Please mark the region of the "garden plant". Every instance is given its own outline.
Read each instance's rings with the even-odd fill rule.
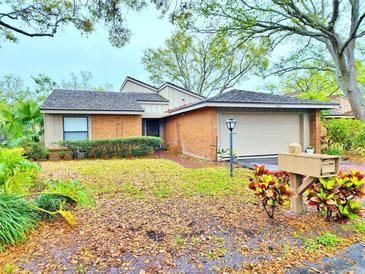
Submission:
[[[72,214],[68,209],[70,204],[75,204],[78,206],[91,206],[95,203],[90,190],[81,184],[81,182],[75,179],[71,180],[51,180],[44,182],[37,182],[36,176],[40,170],[38,164],[30,162],[24,156],[25,151],[20,148],[13,149],[0,149],[0,225],[1,229],[0,234],[0,251],[5,246],[15,244],[17,241],[24,240],[28,231],[35,227],[39,217],[47,216],[51,219],[56,216],[61,216],[70,224],[77,223]],[[41,188],[41,190],[33,190]]]
[[[260,166],[254,165],[254,173],[249,186],[250,189],[255,191],[255,193],[261,201],[263,207],[265,211],[270,218],[274,218],[275,209],[279,206],[285,205],[289,204],[290,191],[289,190],[289,177],[288,173],[281,171],[270,172],[269,170],[265,169],[265,166]]]

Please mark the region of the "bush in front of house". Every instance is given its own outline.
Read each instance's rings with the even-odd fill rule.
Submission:
[[[36,227],[37,217],[36,211],[32,209],[26,200],[22,199],[17,196],[13,194],[6,194],[0,193],[0,252],[3,250],[6,245],[13,245],[19,241],[25,240],[27,233],[32,229]]]
[[[29,159],[35,160],[36,161],[43,160],[47,160],[49,157],[49,152],[48,150],[42,142],[38,142],[26,140],[19,145],[24,149],[25,153],[23,154]]]
[[[162,144],[161,138],[157,137],[144,136],[142,137],[134,137],[111,139],[98,139],[94,140],[72,141],[65,141],[61,142],[61,145],[70,149],[74,158],[105,158],[120,157],[122,158],[131,156],[135,157],[139,157],[148,155],[152,153],[154,149],[160,148]]]
[[[326,134],[323,138],[322,147],[323,152],[327,154],[342,155],[346,153],[354,154],[365,155],[365,125],[362,121],[349,119],[333,119],[324,121],[323,124],[326,130]]]

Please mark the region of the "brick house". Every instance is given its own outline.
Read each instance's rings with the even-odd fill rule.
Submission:
[[[205,98],[188,90],[168,82],[160,87],[156,87],[127,76],[119,92],[107,92],[64,90],[55,89],[41,106],[41,110],[45,115],[44,138],[47,147],[55,146],[57,142],[64,140],[75,140],[124,137],[133,136],[160,136],[164,141],[166,147],[174,148],[184,154],[216,160],[217,156],[217,150],[228,148],[228,131],[224,122],[230,118],[236,119],[238,123],[234,131],[234,143],[235,151],[239,158],[275,155],[280,152],[287,150],[288,143],[296,142],[305,147],[310,145],[315,147],[316,151],[320,152],[320,110],[338,108],[338,104],[326,102],[305,100],[289,96],[283,96],[254,92],[233,89],[215,97]]]

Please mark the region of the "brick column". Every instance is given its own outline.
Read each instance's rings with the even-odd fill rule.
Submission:
[[[319,109],[315,109],[310,111],[310,145],[314,147],[315,151],[315,153],[320,153],[321,151],[321,131],[320,111]]]

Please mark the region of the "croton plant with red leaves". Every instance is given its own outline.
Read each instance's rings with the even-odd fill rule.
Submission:
[[[326,215],[326,220],[328,221],[332,220],[345,223],[349,220],[358,218],[364,215],[364,210],[361,206],[361,198],[365,196],[365,179],[364,174],[362,174],[356,170],[348,172],[341,172],[337,177],[327,178],[321,178],[318,183],[312,185],[308,192],[307,198],[309,206],[316,206],[318,211]]]
[[[290,195],[289,188],[289,175],[287,172],[281,171],[270,172],[270,171],[266,169],[264,165],[260,166],[254,164],[254,173],[250,181],[249,188],[255,191],[255,194],[259,197],[261,201],[265,211],[270,218],[274,218],[274,213],[277,206],[281,205],[285,205],[289,204],[289,199]]]

